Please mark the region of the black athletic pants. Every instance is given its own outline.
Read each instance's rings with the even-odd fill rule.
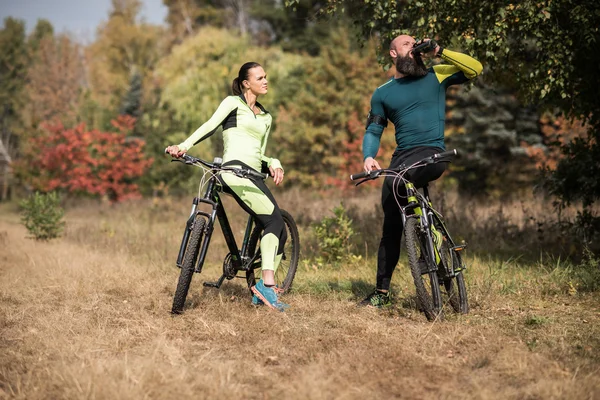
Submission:
[[[389,290],[392,275],[399,260],[401,241],[403,230],[402,218],[396,200],[393,195],[393,187],[394,177],[390,176],[385,178],[382,190],[382,204],[384,215],[383,232],[378,252],[377,273],[377,289]],[[426,157],[442,152],[443,148],[429,147],[419,147],[402,151],[396,151],[392,157],[389,168],[395,168],[403,164],[408,166]],[[405,175],[417,188],[421,188],[429,182],[436,180],[442,175],[447,166],[448,162],[442,162],[421,167],[410,171]],[[400,183],[398,189],[400,196],[399,201],[402,206],[407,205],[406,191],[405,186]]]

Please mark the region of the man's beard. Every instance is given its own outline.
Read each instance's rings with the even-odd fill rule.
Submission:
[[[413,60],[408,53],[406,56],[398,56],[396,59],[396,70],[400,73],[406,76],[415,77],[421,77],[425,76],[429,72],[423,61],[421,57],[417,55]]]

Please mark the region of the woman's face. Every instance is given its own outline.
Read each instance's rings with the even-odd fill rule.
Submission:
[[[262,67],[258,66],[248,70],[248,79],[244,81],[244,86],[248,88],[256,95],[262,95],[267,93],[268,89],[268,83],[266,73]]]

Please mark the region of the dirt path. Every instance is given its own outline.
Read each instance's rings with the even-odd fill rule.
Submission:
[[[428,324],[423,317],[399,304],[385,312],[359,308],[340,293],[316,294],[300,289],[286,298],[294,307],[284,314],[251,307],[246,289],[236,282],[225,285],[221,291],[201,291],[197,280],[191,298],[194,306],[175,319],[168,314],[176,277],[172,267],[159,262],[142,265],[123,252],[95,249],[64,240],[41,244],[24,238],[25,232],[14,218],[0,218],[0,398],[105,399],[175,398],[322,399],[404,398],[409,399],[449,398],[472,399],[600,399],[600,347],[591,338],[598,337],[599,301],[592,296],[564,296],[518,303],[519,297],[509,297],[504,302],[481,301],[467,317],[451,317],[444,323]],[[316,280],[329,278],[305,271],[298,279]],[[218,266],[204,273],[216,277]]]

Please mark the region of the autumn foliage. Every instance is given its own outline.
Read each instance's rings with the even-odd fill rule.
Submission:
[[[44,192],[62,190],[72,193],[106,197],[112,201],[120,201],[139,196],[139,191],[135,179],[141,176],[148,167],[152,164],[153,160],[144,155],[143,150],[144,142],[138,139],[127,137],[127,133],[133,128],[136,119],[126,116],[121,116],[111,122],[118,132],[103,132],[96,129],[87,131],[85,124],[80,124],[74,128],[66,128],[60,121],[43,123],[44,134],[31,139],[26,153],[18,167],[23,179],[35,189]]]
[[[560,160],[563,156],[560,149],[577,138],[585,138],[587,133],[588,127],[579,120],[572,120],[568,119],[563,116],[556,116],[549,114],[544,114],[540,119],[541,133],[547,148],[545,152],[543,148],[533,146],[529,146],[525,143],[520,143],[526,150],[528,155],[534,159],[538,168],[543,169],[555,170]]]

